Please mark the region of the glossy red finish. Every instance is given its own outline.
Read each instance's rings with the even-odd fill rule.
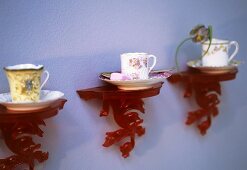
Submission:
[[[106,86],[87,89],[77,91],[80,97],[86,100],[93,99],[102,99],[103,103],[102,109],[99,116],[105,116],[109,115],[110,106],[112,108],[114,119],[120,127],[118,130],[111,132],[106,133],[105,141],[103,145],[104,147],[108,147],[123,140],[125,141],[125,138],[129,138],[129,141],[125,142],[120,146],[120,150],[124,158],[127,158],[133,149],[135,145],[135,139],[136,135],[141,136],[145,133],[145,128],[142,127],[143,119],[139,118],[139,113],[144,113],[144,103],[141,98],[145,98],[155,96],[159,94],[162,83],[160,83],[153,86],[152,88],[143,90],[130,91],[117,89],[115,86]]]
[[[43,131],[38,127],[41,125],[45,125],[44,119],[52,117],[56,115],[60,109],[62,109],[66,101],[65,99],[59,99],[50,106],[46,108],[38,110],[22,112],[14,111],[7,110],[4,106],[0,105],[0,127],[2,134],[4,140],[9,149],[15,154],[4,159],[0,159],[0,170],[10,170],[14,169],[19,165],[24,165],[22,164],[28,165],[30,170],[34,169],[35,162],[36,160],[41,163],[48,159],[48,152],[44,152],[40,150],[41,144],[35,144],[32,139],[31,135],[36,135],[43,138]]]
[[[236,75],[238,71],[237,69],[232,70],[231,72],[219,74],[210,74],[198,72],[192,69],[187,71],[174,74],[168,79],[169,82],[174,83],[180,82],[184,84],[185,88],[184,98],[192,97],[194,91],[194,96],[196,101],[200,108],[194,111],[189,112],[186,122],[187,126],[196,123],[201,135],[205,135],[207,131],[211,125],[211,118],[217,116],[219,112],[217,106],[220,102],[218,96],[221,95],[221,89],[220,82],[223,81],[231,80],[235,79]]]

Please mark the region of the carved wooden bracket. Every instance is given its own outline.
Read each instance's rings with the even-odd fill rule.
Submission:
[[[25,164],[28,165],[30,170],[34,170],[35,160],[36,160],[40,163],[48,159],[48,152],[44,152],[40,150],[41,144],[35,144],[33,140],[31,135],[36,135],[43,138],[43,131],[38,127],[41,125],[45,125],[44,119],[51,117],[56,115],[60,109],[62,109],[66,101],[65,99],[59,99],[50,106],[46,108],[38,110],[33,111],[21,112],[7,110],[4,106],[0,105],[0,128],[4,139],[7,146],[15,155],[2,159],[0,159],[0,170],[10,170],[14,169],[19,165]]]
[[[139,113],[144,113],[144,103],[141,98],[145,98],[155,96],[159,94],[162,83],[160,83],[153,86],[152,88],[148,89],[133,91],[122,90],[118,89],[114,86],[106,86],[87,89],[82,90],[78,90],[77,92],[81,98],[87,100],[96,98],[102,100],[103,104],[102,109],[99,116],[105,116],[109,115],[110,106],[112,109],[115,122],[122,128],[115,131],[106,133],[105,141],[103,144],[104,147],[108,147],[116,143],[120,142],[126,138],[129,138],[129,141],[125,142],[120,146],[120,150],[124,158],[127,158],[133,149],[135,145],[135,138],[136,134],[141,137],[145,132],[145,128],[142,127],[143,119],[139,118]]]
[[[220,102],[218,95],[221,95],[221,89],[220,82],[235,79],[238,70],[236,69],[230,72],[226,73],[218,74],[209,74],[198,72],[194,70],[190,70],[174,74],[168,79],[169,82],[174,83],[181,82],[185,85],[185,89],[184,96],[186,98],[191,97],[194,91],[194,96],[196,101],[200,108],[194,111],[189,112],[186,122],[187,126],[196,123],[201,135],[205,135],[207,131],[211,125],[211,118],[217,116],[219,112],[217,106]]]

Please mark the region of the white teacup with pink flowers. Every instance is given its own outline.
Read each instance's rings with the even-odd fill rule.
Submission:
[[[124,53],[122,54],[121,55],[121,74],[125,75],[129,77],[133,80],[138,79],[148,79],[150,71],[153,69],[156,63],[156,56],[145,53]],[[151,65],[149,64],[150,60],[151,58],[153,61]]]

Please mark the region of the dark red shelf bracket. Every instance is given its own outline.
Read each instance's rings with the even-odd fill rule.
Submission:
[[[42,110],[29,111],[26,113],[16,113],[16,111],[12,111],[8,110],[3,106],[0,107],[0,128],[5,142],[7,146],[14,154],[14,155],[8,157],[0,160],[0,170],[11,170],[16,168],[20,165],[28,165],[30,170],[34,170],[36,160],[40,163],[45,162],[48,158],[48,152],[43,152],[41,149],[41,144],[37,144],[32,140],[32,136],[36,136],[43,137],[43,131],[38,127],[45,124],[44,119],[54,116],[58,113],[60,109],[62,109],[66,101],[65,99],[59,99],[51,106]]]
[[[176,83],[180,82],[184,84],[185,88],[184,97],[187,98],[194,96],[196,102],[200,108],[193,111],[188,112],[187,120],[184,122],[188,125],[196,124],[196,125],[199,130],[201,135],[205,135],[210,127],[212,122],[212,117],[218,116],[219,112],[217,105],[220,103],[219,97],[221,94],[221,87],[220,82],[235,79],[237,73],[237,69],[230,72],[222,74],[212,74],[202,73],[192,70],[174,74],[167,80],[172,83]]]
[[[126,158],[130,155],[130,153],[134,148],[136,135],[141,136],[145,134],[145,129],[142,125],[143,121],[138,115],[145,112],[144,107],[144,103],[142,99],[143,98],[154,96],[159,94],[162,83],[159,83],[152,88],[143,90],[131,91],[120,90],[113,86],[106,86],[88,89],[82,90],[77,91],[80,97],[86,100],[97,98],[102,100],[103,104],[102,109],[100,112],[100,116],[108,116],[109,114],[110,106],[112,109],[112,113],[114,117],[115,122],[119,125],[120,129],[111,132],[107,132],[106,135],[105,140],[103,144],[104,147],[109,147],[114,144],[122,142],[120,149],[123,157]]]

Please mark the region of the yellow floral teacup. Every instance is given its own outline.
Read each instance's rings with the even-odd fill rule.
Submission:
[[[42,88],[45,84],[49,78],[49,72],[45,70],[43,65],[23,64],[18,64],[20,65],[8,66],[4,68],[4,69],[8,79],[10,88],[10,93],[12,98],[12,102],[35,102],[39,101],[40,97],[40,92]],[[42,73],[46,73],[46,77],[43,83],[41,85],[41,77]]]

